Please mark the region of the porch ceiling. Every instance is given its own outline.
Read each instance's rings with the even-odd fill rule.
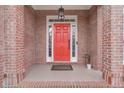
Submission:
[[[62,7],[66,10],[89,10],[91,7],[91,5],[63,5]],[[60,9],[60,5],[32,5],[33,9],[38,10],[58,10],[59,7]]]

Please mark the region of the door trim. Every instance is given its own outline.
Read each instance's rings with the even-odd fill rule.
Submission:
[[[57,15],[52,15],[52,16],[46,16],[46,62],[56,62],[54,61],[54,56],[53,55],[54,54],[54,51],[53,50],[54,50],[53,48],[54,48],[54,44],[53,44],[54,42],[53,41],[54,41],[54,37],[53,37],[54,36],[52,32],[52,56],[50,58],[48,53],[48,45],[49,45],[48,40],[50,38],[48,37],[48,32],[49,32],[49,26],[52,26],[53,27],[53,24],[55,24],[55,23],[60,23],[61,24],[61,23],[69,23],[70,24],[70,61],[69,62],[77,62],[78,61],[78,44],[77,43],[75,44],[75,57],[72,57],[72,30],[75,30],[75,39],[76,39],[76,42],[78,42],[78,38],[77,37],[78,36],[78,31],[77,31],[77,15],[67,15],[67,16],[65,16],[65,19],[68,19],[68,20],[66,20],[66,22],[58,22],[58,21],[56,21],[58,19],[58,16]],[[55,21],[52,21],[50,22],[50,19],[56,20]],[[71,21],[73,18],[75,21]],[[61,62],[65,62],[65,61],[61,61]],[[73,27],[74,25],[75,27]],[[67,63],[68,61],[66,61]],[[70,20],[68,21],[68,20]]]

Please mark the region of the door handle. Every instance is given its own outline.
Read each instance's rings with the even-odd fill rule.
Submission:
[[[68,41],[68,49],[70,49],[70,38]]]
[[[78,41],[76,41],[77,46],[78,45]]]

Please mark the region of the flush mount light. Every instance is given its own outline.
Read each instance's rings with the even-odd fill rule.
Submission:
[[[62,21],[63,21],[65,17],[64,14],[64,8],[61,6],[58,11],[58,19]]]

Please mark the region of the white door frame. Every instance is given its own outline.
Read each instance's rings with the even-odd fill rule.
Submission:
[[[58,16],[56,15],[52,15],[50,16],[46,16],[46,32],[47,30],[46,37],[46,62],[55,62],[54,59],[54,43],[53,45],[54,41],[54,34],[52,30],[52,55],[53,56],[49,57],[48,48],[49,43],[48,42],[49,36],[48,38],[49,34],[48,36],[49,32],[48,34],[49,30],[49,26],[52,26],[53,28],[53,24],[58,23],[69,23],[71,27],[70,28],[70,62],[77,62],[78,54],[78,46],[77,41],[78,43],[78,39],[77,35],[78,37],[77,24],[77,15],[69,15],[65,16],[65,19],[69,19],[69,20],[73,19],[76,21],[70,21],[66,20],[66,22],[62,22],[56,21],[58,22],[54,21],[50,22],[49,20],[51,19],[56,20],[58,20]],[[72,57],[72,33],[73,29],[75,32],[75,57]],[[63,62],[62,60],[61,62]]]

